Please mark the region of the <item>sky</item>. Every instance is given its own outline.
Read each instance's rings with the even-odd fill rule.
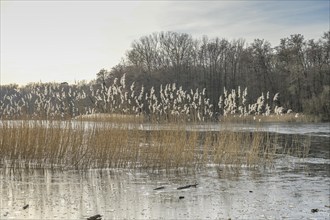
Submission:
[[[13,83],[23,85],[32,82],[64,82],[73,83],[78,81],[95,79],[96,73],[103,68],[109,70],[120,62],[130,48],[132,42],[143,36],[160,31],[172,31],[191,34],[193,38],[200,38],[205,35],[210,38],[218,37],[230,40],[242,38],[248,43],[252,43],[256,38],[268,40],[273,46],[278,45],[281,38],[290,37],[291,34],[303,34],[306,39],[318,39],[329,29],[329,1],[306,1],[267,0],[261,1],[231,1],[227,0],[209,1],[151,1],[123,1],[105,0],[101,1],[77,0],[66,1],[60,0],[31,1],[25,0],[1,0],[1,61],[0,84],[4,85]]]

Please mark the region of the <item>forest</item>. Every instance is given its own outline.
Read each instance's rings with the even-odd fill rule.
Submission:
[[[215,120],[220,116],[228,113],[240,115],[279,114],[293,112],[311,115],[323,121],[330,121],[330,31],[323,34],[319,39],[305,39],[303,35],[297,34],[281,39],[279,46],[272,46],[267,40],[257,39],[249,43],[242,39],[228,40],[220,37],[195,39],[189,34],[173,32],[159,32],[144,36],[134,41],[120,62],[110,70],[102,69],[97,72],[95,80],[78,82],[74,84],[60,83],[30,83],[22,87],[14,84],[1,86],[0,103],[0,118],[5,119],[12,119],[25,117],[44,118],[70,118],[80,115],[99,113],[142,114],[149,115],[158,111],[157,115],[189,115],[194,118]]]

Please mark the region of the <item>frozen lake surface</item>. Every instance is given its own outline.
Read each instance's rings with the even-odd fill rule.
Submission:
[[[102,215],[103,219],[246,219],[330,219],[330,137],[329,124],[299,124],[272,123],[258,128],[287,135],[311,136],[311,148],[309,156],[305,158],[299,158],[287,155],[283,155],[275,160],[272,167],[261,167],[255,168],[227,166],[227,167],[211,165],[200,170],[190,171],[176,171],[165,173],[152,173],[141,170],[109,169],[84,171],[55,171],[34,169],[13,171],[8,169],[0,169],[0,219],[83,219],[98,214]],[[222,127],[212,125],[190,125],[190,129],[204,130],[209,129],[218,130]],[[253,132],[256,126],[250,125],[240,126],[236,123],[231,129],[237,126],[237,130],[242,131]],[[178,190],[177,187],[198,183],[197,187]],[[152,125],[143,125],[142,129],[150,129]],[[161,186],[165,188],[158,190],[153,189]]]

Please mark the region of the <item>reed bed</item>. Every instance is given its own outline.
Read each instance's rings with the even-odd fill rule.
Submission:
[[[127,120],[147,120],[150,122],[175,123],[190,122],[204,122],[217,121],[224,118],[236,118],[234,117],[247,118],[263,116],[267,119],[270,115],[281,116],[294,113],[291,109],[287,109],[281,106],[279,100],[279,93],[271,94],[269,92],[263,93],[255,100],[252,97],[248,98],[248,88],[243,89],[239,86],[235,89],[228,90],[223,87],[223,94],[211,101],[206,88],[199,88],[187,90],[175,83],[162,85],[158,88],[151,87],[147,89],[142,84],[138,89],[133,81],[130,86],[126,84],[126,76],[125,74],[120,78],[115,78],[113,82],[107,85],[103,84],[92,84],[88,87],[79,85],[68,86],[54,83],[46,84],[39,83],[33,84],[27,89],[18,87],[18,88],[7,89],[4,94],[0,97],[0,119],[29,119],[64,120],[68,119],[101,120],[100,118],[110,121]],[[299,118],[299,114],[295,114],[295,118]]]
[[[142,123],[147,120],[142,116],[144,115],[133,115],[123,114],[103,113],[95,113],[97,114],[81,115],[80,115],[74,118],[76,120],[81,121],[100,122],[123,123]]]
[[[273,160],[278,154],[280,143],[277,136],[258,131],[250,133],[246,132],[220,131],[186,131],[186,125],[172,125],[166,129],[144,130],[137,127],[130,127],[125,124],[118,124],[114,126],[110,123],[101,123],[87,124],[82,122],[62,121],[24,121],[1,121],[0,130],[0,167],[13,168],[46,168],[67,170],[72,169],[82,170],[96,168],[124,168],[137,169],[166,170],[182,168],[191,169],[198,169],[208,165],[256,166],[260,165],[271,164]],[[290,149],[290,153],[299,152],[299,156],[304,156],[309,149],[308,143],[302,144],[298,141],[292,141],[284,149]]]
[[[295,113],[288,113],[280,115],[275,114],[263,115],[248,115],[243,117],[242,115],[230,115],[225,117],[223,116],[219,118],[219,121],[227,123],[229,122],[240,123],[245,123],[266,122],[301,122],[303,123],[318,122],[317,118],[310,115],[301,114]]]

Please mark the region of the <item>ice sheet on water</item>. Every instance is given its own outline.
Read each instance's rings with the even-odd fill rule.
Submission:
[[[292,219],[306,219],[310,218],[325,219],[330,218],[329,199],[328,187],[329,177],[325,177],[320,173],[316,172],[314,176],[307,176],[305,169],[293,169],[294,166],[283,169],[279,166],[281,161],[272,169],[249,169],[249,167],[242,167],[238,170],[234,167],[220,167],[212,166],[202,170],[191,172],[158,173],[154,174],[143,171],[123,170],[97,170],[82,172],[63,172],[51,174],[39,170],[17,174],[21,178],[12,178],[0,170],[0,180],[7,183],[0,186],[1,201],[0,214],[2,219],[22,218],[26,216],[21,209],[22,204],[29,203],[29,217],[40,219],[60,219],[64,218],[79,219],[99,213],[106,219],[125,218],[177,219],[183,217],[193,219],[240,218],[253,219],[257,216],[262,216],[266,218],[279,219],[286,217]],[[198,183],[196,188],[192,187],[183,191],[177,190],[177,186]],[[305,164],[300,164],[301,161],[293,157],[287,158],[303,168]],[[160,192],[152,190],[161,183],[167,186]],[[310,211],[316,208],[321,210],[315,214]],[[18,185],[19,181],[24,179],[24,184]],[[323,160],[316,160],[317,163],[329,161]],[[309,162],[316,162],[311,158],[307,158]],[[178,199],[181,195],[185,199]],[[17,198],[24,198],[18,201]]]

